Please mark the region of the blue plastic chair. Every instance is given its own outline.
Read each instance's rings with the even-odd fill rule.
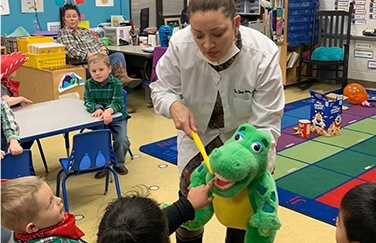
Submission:
[[[32,161],[32,154],[30,150],[29,149],[25,149],[22,154],[18,155],[12,155],[11,153],[7,153],[0,163],[1,163],[1,179],[12,179],[20,177],[29,176],[35,176],[35,173]]]
[[[118,174],[110,167],[116,163],[111,141],[111,131],[108,129],[101,129],[77,134],[73,136],[73,145],[70,157],[68,158],[61,158],[60,161],[62,168],[57,174],[56,187],[56,196],[59,196],[60,192],[60,186],[61,176],[64,174],[62,181],[62,189],[65,211],[69,212],[68,201],[66,187],[66,180],[72,176],[77,176],[90,173],[94,173],[105,170],[106,171],[105,190],[105,195],[107,192],[110,179],[110,171],[114,177],[117,194],[118,197],[121,197]]]

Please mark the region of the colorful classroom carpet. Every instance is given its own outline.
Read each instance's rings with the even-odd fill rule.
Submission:
[[[297,126],[298,119],[310,119],[310,98],[286,104],[284,115],[282,119],[282,133],[277,146],[276,170],[274,174],[278,190],[280,205],[328,223],[334,225],[340,201],[344,194],[354,186],[369,181],[376,182],[376,108],[369,108],[358,106],[353,106],[344,101],[344,105],[349,106],[348,110],[343,111],[341,135],[330,137],[324,137],[312,134],[309,139],[302,139],[297,136],[293,128]],[[168,162],[175,164],[177,160],[176,137],[166,139],[149,144],[140,147],[140,151]],[[376,92],[369,91],[370,99],[376,97]]]

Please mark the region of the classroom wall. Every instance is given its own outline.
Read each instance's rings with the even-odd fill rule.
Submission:
[[[129,2],[131,0],[114,0],[114,7],[95,7],[95,0],[86,0],[84,4],[79,5],[79,10],[84,16],[84,20],[90,20],[90,27],[96,27],[100,23],[104,22],[108,19],[110,19],[110,15],[123,15],[125,19],[129,19],[130,15]],[[21,1],[25,0],[9,0],[10,15],[1,15],[1,35],[12,33],[17,27],[22,26],[30,33],[36,32],[36,24],[34,23],[35,17],[35,13],[21,13]],[[55,22],[59,21],[59,6],[57,6],[53,0],[44,0],[44,12],[38,13],[41,30],[46,31],[47,29],[47,22]]]

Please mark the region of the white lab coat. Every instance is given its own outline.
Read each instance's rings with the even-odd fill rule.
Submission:
[[[259,129],[267,132],[272,135],[272,148],[269,154],[269,169],[274,168],[275,152],[275,144],[280,134],[281,121],[284,105],[284,95],[281,72],[279,64],[279,54],[278,47],[268,38],[256,30],[241,26],[242,48],[232,65],[223,71],[217,72],[205,61],[197,56],[198,48],[195,43],[189,25],[172,36],[167,51],[160,59],[156,68],[158,80],[150,84],[152,101],[156,112],[170,119],[169,108],[173,102],[179,101],[189,108],[194,115],[199,136],[205,146],[219,134],[223,142],[232,136],[238,126],[247,122]],[[181,131],[178,131],[178,158],[179,176],[186,165],[198,152],[194,142]],[[211,129],[207,127],[215,104],[218,90],[220,92],[224,113],[224,129]]]

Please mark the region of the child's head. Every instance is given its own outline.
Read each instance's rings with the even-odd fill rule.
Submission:
[[[107,79],[110,74],[112,69],[111,68],[110,61],[108,56],[101,53],[96,53],[88,59],[88,65],[91,76],[95,81],[101,83],[107,80]]]
[[[376,238],[376,183],[366,183],[357,186],[348,191],[344,196],[341,202],[339,215],[337,220],[336,239],[337,243],[348,243],[352,242],[367,243],[374,243]]]
[[[1,75],[0,73],[1,79],[12,79],[16,76],[16,72],[18,68],[22,66],[28,59],[27,55],[23,53],[19,52],[16,52],[5,55],[1,55]]]
[[[44,180],[35,176],[29,176],[10,180],[1,184],[1,225],[19,233],[34,233],[41,229],[55,225],[64,219],[64,208],[61,198],[54,196],[50,188]]]
[[[104,243],[108,242],[115,243],[120,243],[124,242],[133,243],[141,242],[146,243],[166,243],[170,242],[169,239],[167,221],[157,202],[145,196],[135,195],[118,198],[107,206],[103,217],[99,225],[97,236],[97,243]]]

